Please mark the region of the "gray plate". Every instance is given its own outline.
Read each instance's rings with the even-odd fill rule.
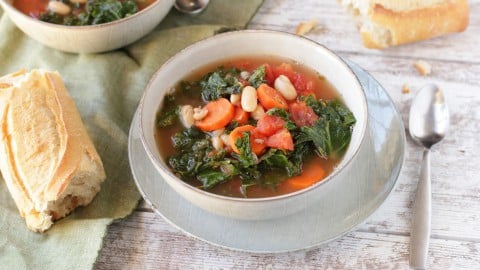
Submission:
[[[244,221],[217,216],[199,208],[182,198],[163,180],[149,160],[140,140],[139,125],[137,114],[132,123],[129,138],[129,156],[131,168],[138,188],[144,198],[158,214],[175,227],[189,235],[215,245],[237,250],[260,253],[284,252],[310,248],[340,237],[363,222],[383,203],[394,187],[404,161],[405,149],[405,133],[401,118],[389,96],[377,81],[366,72],[353,63],[349,63],[364,87],[367,98],[369,113],[369,124],[366,139],[352,165],[357,173],[346,180],[333,182],[330,191],[313,205],[298,213],[282,218],[259,221]]]

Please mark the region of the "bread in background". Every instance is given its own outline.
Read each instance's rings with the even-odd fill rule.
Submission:
[[[468,0],[339,0],[342,5],[348,8],[357,20],[362,38],[364,46],[368,48],[382,49],[390,46],[394,46],[428,39],[454,32],[460,32],[465,30],[469,22],[469,11]]]
[[[75,207],[88,205],[100,189],[100,184],[105,180],[105,174],[101,159],[87,133],[74,102],[69,95],[58,72],[34,70],[28,73],[23,70],[0,78],[0,167],[2,175],[22,217],[24,217],[28,228],[36,232],[42,232],[50,228],[53,222],[69,214]]]

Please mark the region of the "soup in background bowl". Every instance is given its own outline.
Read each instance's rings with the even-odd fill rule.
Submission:
[[[113,13],[102,11],[102,15],[95,18],[84,15],[81,20],[67,14],[67,18],[48,13],[45,15],[51,19],[62,23],[58,24],[42,21],[37,18],[43,12],[41,8],[36,11],[29,9],[38,3],[50,2],[47,0],[38,0],[34,1],[20,0],[23,4],[19,6],[24,12],[14,6],[15,0],[0,0],[0,5],[5,12],[18,28],[30,37],[46,46],[62,51],[76,53],[93,53],[104,52],[120,48],[136,41],[143,37],[153,30],[167,14],[173,6],[175,0],[155,0],[142,9],[138,6],[139,11],[132,14],[128,12],[123,12],[125,17],[116,19],[112,18]],[[90,25],[97,19],[103,23]],[[81,9],[76,9],[68,12],[77,12],[81,13]],[[88,23],[85,25],[80,25],[83,20]],[[117,17],[116,13],[113,17]]]
[[[355,75],[339,57],[324,47],[310,40],[283,32],[256,30],[246,30],[221,34],[196,43],[178,53],[164,64],[153,76],[146,89],[140,103],[140,129],[142,143],[150,159],[162,177],[157,181],[166,181],[177,193],[197,206],[216,214],[234,218],[255,220],[281,217],[303,209],[321,197],[323,193],[328,192],[328,183],[340,177],[352,177],[352,173],[348,169],[350,163],[356,156],[363,142],[367,124],[367,107],[364,93]],[[223,179],[227,171],[216,172],[221,179],[213,187],[208,186],[208,181],[199,181],[199,174],[188,175],[175,169],[170,160],[176,154],[171,145],[171,137],[187,129],[185,122],[180,119],[175,125],[158,128],[158,123],[164,113],[178,106],[189,105],[200,110],[217,99],[207,100],[201,92],[192,82],[213,80],[208,78],[219,65],[223,65],[225,71],[234,67],[240,70],[235,79],[241,83],[241,92],[246,84],[252,85],[258,96],[262,83],[275,90],[265,77],[259,85],[249,79],[258,69],[266,64],[277,71],[285,67],[292,69],[294,73],[303,76],[315,86],[311,89],[316,98],[313,102],[310,95],[300,95],[285,102],[288,114],[291,103],[325,104],[334,102],[350,113],[355,123],[349,126],[351,134],[348,144],[340,151],[333,151],[337,156],[333,157],[328,153],[323,153],[315,143],[309,142],[302,144],[316,149],[309,149],[313,154],[304,159],[304,172],[311,170],[307,166],[319,165],[325,171],[323,176],[315,176],[312,182],[296,189],[282,190],[281,185],[300,175],[301,171],[290,175],[285,169],[275,165],[263,167],[278,167],[275,173],[278,180],[268,186],[261,180],[256,182],[243,175],[236,175],[231,179]],[[246,149],[250,142],[245,140],[258,129],[258,120],[251,116],[244,125],[250,124],[254,128],[239,133],[235,140],[225,143],[225,158],[245,157],[245,151],[234,151],[232,145]],[[213,145],[212,139],[219,128],[228,137],[239,125],[230,121],[222,127],[205,128],[194,121],[192,126],[203,131],[211,149],[216,149]],[[291,153],[295,149],[290,146],[270,144],[256,155],[257,161],[270,152]],[[280,143],[285,142],[285,130],[289,132],[294,141],[295,131],[282,124],[281,130],[282,134]],[[272,108],[264,108],[267,114],[276,116],[281,118],[279,114],[270,112]],[[329,167],[317,158],[334,161]],[[249,72],[248,77],[244,74],[248,83],[242,82],[242,71]],[[222,98],[234,106],[228,94]],[[175,97],[175,105],[169,108],[171,97]],[[269,107],[259,98],[256,102],[264,107]],[[311,129],[310,135],[315,135],[319,129]],[[185,94],[183,87],[194,92]],[[266,97],[276,99],[269,91]],[[284,121],[294,121],[294,118],[286,117]],[[249,66],[242,66],[241,61],[246,61]],[[192,157],[198,148],[189,153]],[[315,121],[307,122],[311,127]],[[215,114],[224,113],[222,109]],[[264,142],[265,136],[258,142]],[[204,173],[200,170],[195,173]]]

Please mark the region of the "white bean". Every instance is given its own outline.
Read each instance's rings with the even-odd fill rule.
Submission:
[[[194,121],[193,115],[194,113],[193,111],[193,107],[190,105],[185,105],[180,107],[180,120],[182,123],[186,128],[190,128],[194,123],[195,119]]]
[[[274,83],[274,88],[280,92],[285,99],[290,101],[295,99],[297,97],[297,93],[296,90],[288,78],[289,77],[283,76],[285,75],[281,75],[276,78],[276,79]]]
[[[229,138],[229,135],[225,134],[222,134],[221,136],[220,134],[220,138],[224,144],[224,145],[229,146],[229,140],[228,142]]]
[[[240,105],[241,95],[239,94],[231,94],[230,97],[230,102],[234,105]]]
[[[208,115],[208,110],[205,108],[194,108],[193,111],[193,116],[194,120],[201,120],[206,117],[207,113]]]
[[[223,128],[219,129],[218,129],[211,132],[211,133],[213,137],[218,137],[222,135],[224,133],[225,129]]]
[[[258,105],[256,109],[252,112],[251,111],[251,116],[253,119],[258,121],[259,120],[265,115],[265,111],[263,107],[259,105]]]
[[[251,86],[247,86],[243,88],[243,89],[241,97],[241,106],[244,111],[249,112],[253,112],[257,106],[257,96],[256,89]]]
[[[240,73],[240,77],[245,80],[246,80],[250,77],[250,73],[247,71],[243,71]]]
[[[84,4],[88,1],[86,0],[70,0],[70,2],[76,4],[76,3],[80,4]]]
[[[48,4],[48,9],[55,13],[59,14],[60,15],[68,15],[71,11],[71,7],[66,4],[62,2],[58,1],[50,1]]]
[[[213,147],[217,150],[219,150],[223,148],[223,142],[221,138],[217,136],[213,137],[211,139]]]

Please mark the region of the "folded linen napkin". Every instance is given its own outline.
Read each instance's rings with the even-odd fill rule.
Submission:
[[[0,269],[89,269],[93,267],[101,247],[109,224],[130,214],[136,206],[140,198],[132,177],[128,161],[127,144],[129,126],[141,95],[149,79],[164,61],[189,44],[215,34],[219,30],[226,28],[244,28],[261,4],[262,0],[235,1],[211,0],[209,6],[203,13],[196,16],[183,15],[172,9],[163,22],[148,36],[129,46],[115,51],[99,54],[73,54],[60,52],[41,45],[22,33],[0,9],[0,76],[24,68],[30,69],[39,68],[59,71],[72,97],[75,101],[87,129],[104,163],[107,177],[99,194],[89,206],[75,210],[71,215],[57,222],[50,230],[43,234],[34,233],[28,230],[15,205],[4,182],[0,179]]]

